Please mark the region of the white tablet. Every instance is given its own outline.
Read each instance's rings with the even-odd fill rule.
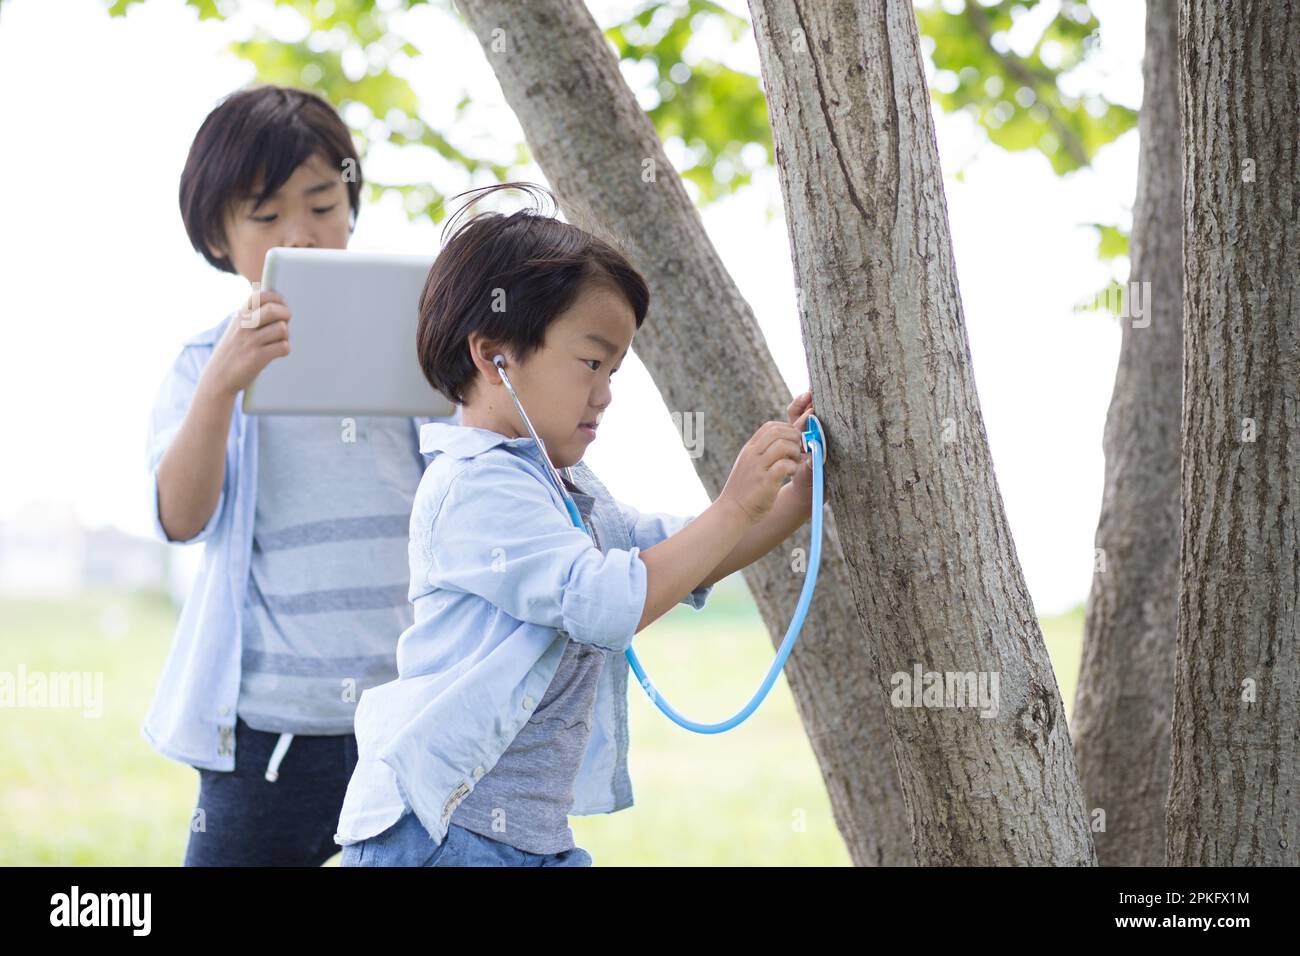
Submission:
[[[419,300],[434,257],[323,249],[276,247],[267,251],[262,277],[262,288],[280,293],[290,310],[288,355],[274,358],[245,390],[242,408],[249,414],[407,416],[449,417],[456,407],[426,381],[417,359],[416,338]]]

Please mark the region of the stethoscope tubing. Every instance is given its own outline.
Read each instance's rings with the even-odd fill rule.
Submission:
[[[703,723],[692,720],[675,709],[654,686],[630,645],[624,652],[632,671],[652,702],[668,717],[684,729],[703,734],[719,733],[734,728],[750,716],[762,702],[774,684],[800,635],[815,589],[821,560],[822,524],[824,505],[824,436],[819,420],[810,413],[806,421],[807,427],[801,436],[803,447],[812,454],[813,476],[812,525],[811,546],[807,571],[795,611],[782,643],[765,678],[747,704],[730,718],[716,723]],[[497,356],[495,363],[527,429],[539,448],[549,473],[575,526],[587,532],[576,504],[566,490],[540,439],[525,412],[518,396],[505,373],[503,356]]]

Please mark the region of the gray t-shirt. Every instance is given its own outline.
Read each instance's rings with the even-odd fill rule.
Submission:
[[[241,682],[236,713],[256,730],[307,735],[352,734],[357,703],[363,691],[397,677],[395,653],[398,638],[414,621],[409,598],[408,536],[412,501],[427,463],[419,452],[415,422],[403,417],[262,416],[258,430],[258,481],[250,572],[243,616]]]
[[[599,678],[610,651],[570,639],[548,689],[531,717],[499,759],[455,810],[449,822],[528,852],[553,855],[576,846],[567,818],[574,801],[574,785],[589,740]],[[594,497],[571,483],[566,476],[565,483],[593,535],[593,543],[605,554],[599,513],[593,516]]]

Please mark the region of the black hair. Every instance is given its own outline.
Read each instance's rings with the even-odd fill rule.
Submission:
[[[605,281],[623,294],[633,310],[638,330],[648,311],[649,292],[644,278],[618,247],[535,207],[510,213],[481,212],[456,227],[456,219],[485,194],[516,187],[536,199],[544,196],[554,204],[554,196],[543,187],[524,182],[507,182],[464,192],[454,197],[476,194],[443,227],[453,231],[431,268],[420,299],[417,338],[418,359],[428,382],[443,395],[461,406],[477,374],[467,339],[475,332],[506,347],[520,363],[543,346],[547,327],[573,304],[586,283]],[[498,306],[503,291],[510,308],[503,312]]]
[[[250,197],[260,202],[277,191],[301,164],[318,152],[340,172],[349,195],[351,210],[350,228],[355,228],[363,181],[360,162],[348,128],[334,109],[323,97],[305,90],[267,84],[248,87],[228,95],[207,116],[193,140],[180,180],[179,199],[182,218],[192,245],[216,268],[233,274],[237,271],[228,257],[213,255],[208,244],[226,244],[225,214],[235,204]],[[260,173],[263,179],[261,192],[254,192],[252,188]]]

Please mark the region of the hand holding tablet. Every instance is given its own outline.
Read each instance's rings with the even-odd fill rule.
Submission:
[[[279,293],[253,290],[235,314],[235,321],[230,322],[215,347],[214,353],[204,372],[204,378],[223,394],[232,398],[247,387],[269,362],[289,352],[287,325],[290,313]]]

